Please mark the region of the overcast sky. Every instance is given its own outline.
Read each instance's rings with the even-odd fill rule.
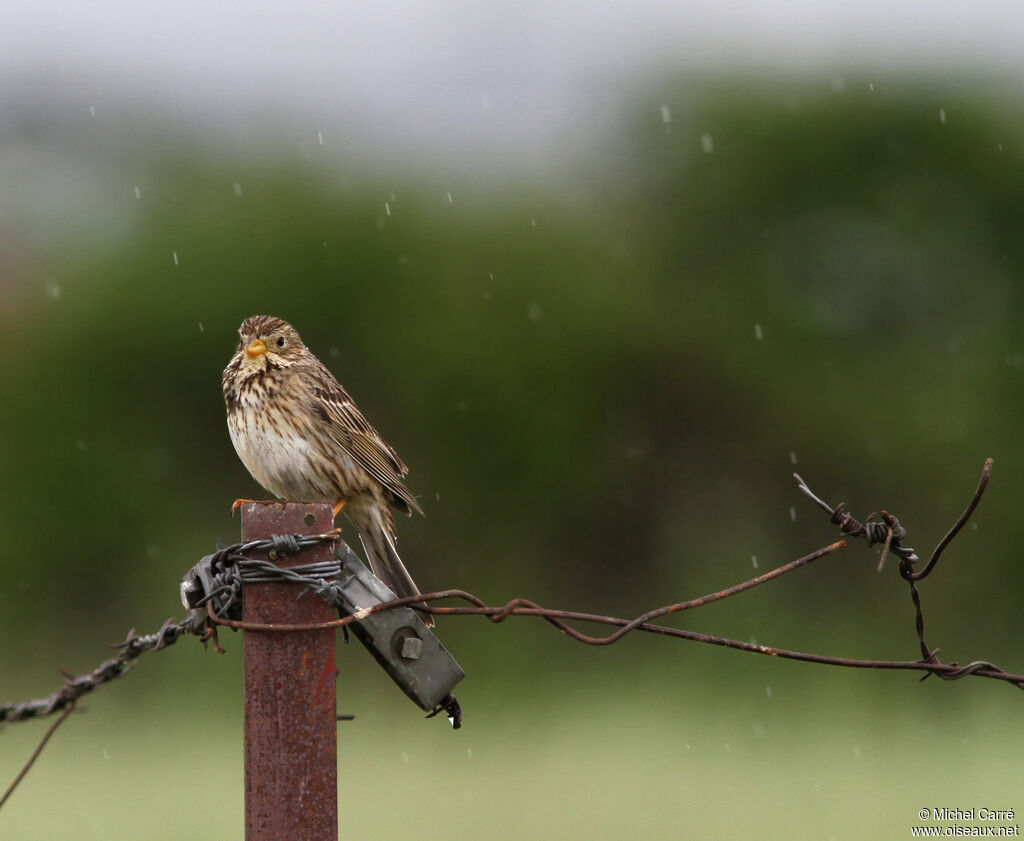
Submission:
[[[51,91],[93,109],[119,101],[145,104],[152,111],[226,121],[259,118],[283,131],[296,130],[321,142],[353,133],[352,123],[402,135],[401,143],[456,147],[539,143],[566,130],[602,89],[632,84],[653,68],[710,69],[740,65],[759,71],[778,66],[828,75],[860,67],[864,72],[1024,70],[1024,1],[954,2],[939,0],[861,0],[855,4],[813,0],[672,0],[503,2],[364,0],[358,2],[177,0],[170,2],[49,0],[20,4],[7,0],[0,17],[0,67],[4,97]]]

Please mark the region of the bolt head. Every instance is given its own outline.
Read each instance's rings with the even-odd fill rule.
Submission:
[[[410,636],[403,639],[400,651],[400,655],[403,659],[412,660],[416,660],[421,656],[422,650],[422,640],[417,637]]]

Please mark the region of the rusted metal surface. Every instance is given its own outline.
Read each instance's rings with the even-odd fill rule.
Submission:
[[[244,633],[244,700],[246,841],[331,841],[338,838],[335,631],[330,629],[276,632],[249,630]],[[335,618],[334,611],[324,600],[308,593],[298,600],[299,584],[274,583],[245,585],[243,595],[243,620],[263,624],[324,622]],[[274,534],[312,534],[328,532],[333,525],[330,505],[271,502],[245,502],[242,507],[242,540],[267,538]],[[294,555],[271,559],[282,567],[332,559],[333,546],[327,544],[307,548]],[[253,557],[270,557],[268,552]]]

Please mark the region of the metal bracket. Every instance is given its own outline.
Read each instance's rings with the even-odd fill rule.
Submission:
[[[399,607],[362,616],[351,624],[351,630],[404,693],[421,708],[429,712],[448,711],[454,727],[462,715],[450,691],[466,674],[412,607]],[[210,595],[219,616],[237,620],[242,619],[240,583],[230,584],[221,563],[216,563],[224,554],[220,552],[203,557],[185,576],[180,586],[182,602],[197,623],[207,617],[207,599]],[[341,540],[336,543],[335,558],[341,564],[336,586],[331,587],[331,601],[342,615],[353,615],[377,605],[395,600],[397,596],[371,572],[359,557]]]
[[[351,625],[354,634],[408,697],[424,710],[433,711],[446,701],[453,687],[465,677],[465,673],[415,611],[408,607],[399,607],[362,617]],[[338,608],[342,613],[350,615],[398,598],[391,590],[372,574],[360,558],[344,542],[338,542],[335,557],[341,561]]]
[[[185,574],[180,585],[180,594],[183,605],[192,615],[199,614],[198,619],[203,621],[207,615],[205,600],[209,594],[213,594],[224,589],[224,581],[217,578],[212,563],[223,553],[217,552],[203,557]],[[216,599],[218,615],[234,620],[242,620],[241,600],[228,598]],[[226,602],[222,606],[221,601]]]

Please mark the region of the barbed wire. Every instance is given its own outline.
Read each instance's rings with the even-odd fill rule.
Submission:
[[[845,511],[846,502],[833,507],[813,493],[807,484],[798,473],[793,473],[794,478],[798,481],[798,488],[816,504],[830,515],[831,522],[839,526],[842,533],[851,537],[865,539],[869,546],[883,543],[883,549],[878,566],[880,572],[887,555],[890,551],[901,559],[912,563],[919,559],[913,549],[901,546],[901,542],[906,536],[906,530],[896,518],[883,509],[879,514],[881,521],[872,520],[873,513],[862,523]]]
[[[891,551],[900,558],[899,573],[908,584],[915,611],[915,627],[918,637],[923,664],[942,665],[937,657],[940,649],[930,649],[925,639],[922,601],[916,583],[930,575],[945,550],[974,513],[987,487],[994,463],[993,458],[986,458],[978,484],[965,510],[954,524],[937,544],[924,568],[915,572],[912,565],[919,559],[915,552],[900,543],[906,535],[906,529],[901,526],[897,518],[884,510],[880,510],[881,522],[871,520],[871,516],[862,524],[845,511],[845,503],[832,507],[813,493],[805,481],[795,473],[799,489],[829,514],[832,523],[838,525],[844,534],[865,539],[869,546],[882,543],[884,548],[877,568],[881,571],[887,552]],[[1006,674],[987,661],[978,660],[961,667],[955,663],[945,664],[955,668],[950,670],[940,669],[929,670],[922,680],[933,673],[944,679],[954,679],[991,670]],[[1015,684],[1024,690],[1024,683],[1011,680]]]
[[[205,635],[207,631],[205,624],[190,616],[181,622],[166,621],[156,633],[145,635],[137,635],[133,628],[124,641],[113,646],[122,649],[116,657],[106,660],[90,672],[77,676],[66,676],[62,687],[47,697],[20,703],[0,703],[0,723],[24,721],[28,719],[44,717],[62,711],[75,703],[83,696],[123,675],[132,668],[143,653],[162,650],[176,642],[185,634]]]
[[[140,635],[131,628],[125,640],[111,646],[120,650],[117,656],[103,662],[90,672],[76,676],[66,676],[62,687],[47,697],[19,703],[0,703],[0,724],[47,716],[62,711],[85,695],[123,675],[133,667],[142,654],[165,649],[186,635],[198,635],[205,641],[212,639],[212,630],[204,612],[194,611],[180,623],[170,618],[155,633]],[[339,531],[318,535],[276,535],[267,539],[235,544],[218,550],[212,557],[220,569],[231,570],[229,559],[238,571],[225,572],[213,581],[214,586],[209,591],[211,601],[220,600],[225,606],[241,604],[241,584],[280,580],[312,582],[317,586],[325,582],[323,577],[311,578],[310,573],[337,577],[340,566],[336,561],[289,569],[276,567],[272,562],[246,558],[244,552],[267,551],[278,557],[296,553],[304,547],[337,540]],[[245,561],[244,567],[237,567],[238,561]]]
[[[125,641],[115,645],[121,653],[86,674],[66,679],[64,685],[49,697],[25,702],[0,704],[0,722],[14,722],[59,712],[82,696],[126,673],[143,652],[162,650],[187,633],[211,640],[214,626],[221,625],[243,630],[284,631],[342,628],[378,612],[408,606],[423,612],[444,615],[484,615],[497,624],[514,615],[542,617],[574,640],[590,645],[609,645],[636,630],[791,659],[857,668],[916,669],[951,679],[972,675],[1004,680],[1024,689],[1024,676],[1012,674],[982,659],[965,665],[940,663],[924,641],[923,609],[915,583],[933,571],[939,557],[973,513],[987,485],[993,462],[988,458],[976,490],[965,512],[939,543],[925,568],[916,574],[911,566],[918,558],[914,550],[901,545],[906,533],[897,518],[881,510],[882,521],[859,521],[845,511],[845,503],[832,507],[815,495],[801,476],[794,474],[800,490],[825,511],[846,536],[864,538],[869,545],[884,544],[884,550],[901,558],[900,571],[911,587],[923,660],[907,661],[883,661],[833,657],[770,647],[654,624],[652,620],[719,601],[775,579],[845,547],[845,541],[836,542],[751,579],[705,596],[656,608],[630,620],[587,612],[545,608],[519,597],[499,606],[489,605],[473,594],[458,588],[394,599],[328,622],[309,624],[258,624],[231,618],[240,615],[242,584],[284,581],[300,584],[337,607],[341,605],[337,579],[340,567],[338,560],[288,568],[278,567],[272,562],[247,557],[246,552],[269,551],[278,556],[295,553],[304,547],[338,539],[338,531],[312,536],[285,535],[223,547],[212,556],[210,567],[214,573],[198,603],[207,609],[193,612],[182,622],[167,621],[155,634],[137,635],[132,629]],[[608,636],[590,636],[566,623],[572,621],[619,626]],[[429,603],[454,598],[469,602],[471,607],[443,607]]]
[[[45,698],[18,703],[0,704],[0,723],[23,721],[65,711],[65,715],[50,729],[11,789],[16,785],[51,735],[80,698],[128,672],[143,653],[165,649],[185,635],[196,635],[222,652],[215,635],[218,625],[242,630],[285,631],[343,628],[379,612],[404,607],[438,615],[479,615],[499,624],[512,616],[539,616],[576,641],[596,647],[613,644],[634,630],[786,659],[849,668],[924,671],[922,680],[933,674],[947,681],[973,676],[1003,681],[1024,689],[1024,675],[1008,672],[984,659],[964,664],[941,662],[925,642],[923,610],[916,583],[932,573],[940,557],[972,515],[986,489],[993,462],[987,458],[978,486],[961,517],[939,542],[922,571],[915,572],[912,565],[919,559],[913,549],[902,545],[907,533],[896,517],[881,509],[878,520],[859,521],[845,511],[845,503],[832,507],[815,494],[797,473],[798,488],[828,514],[843,534],[883,548],[879,569],[889,552],[900,559],[900,574],[909,584],[916,615],[915,621],[922,659],[905,661],[852,659],[772,647],[656,624],[653,620],[725,599],[773,580],[831,554],[847,545],[843,539],[736,585],[700,597],[653,609],[632,619],[544,607],[527,599],[515,598],[502,605],[490,605],[466,590],[450,589],[386,601],[328,622],[312,624],[260,624],[240,620],[243,585],[253,583],[290,582],[320,596],[337,608],[343,607],[340,588],[341,563],[336,560],[285,568],[268,561],[247,557],[250,551],[270,552],[272,558],[293,554],[310,545],[339,540],[339,530],[314,536],[280,535],[221,548],[191,570],[182,583],[182,594],[193,609],[182,622],[167,620],[155,634],[137,635],[132,629],[124,641],[115,645],[119,653],[85,675],[65,677],[64,686]],[[572,627],[571,621],[617,626],[616,630],[605,636],[592,636]],[[459,703],[449,694],[427,717],[444,712],[461,722]],[[438,606],[431,602],[460,598],[470,606]],[[203,595],[190,601],[188,593]]]

